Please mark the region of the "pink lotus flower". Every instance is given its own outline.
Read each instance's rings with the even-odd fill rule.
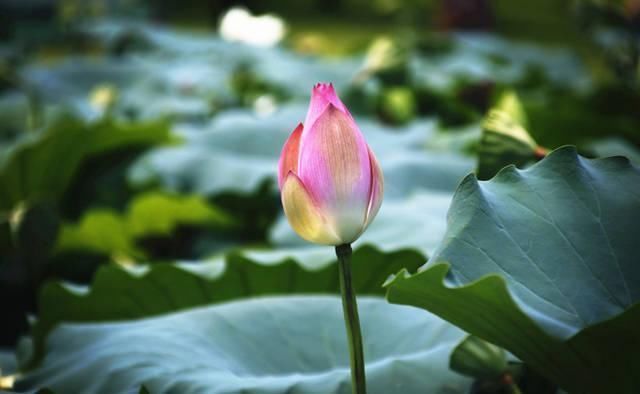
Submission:
[[[383,193],[383,176],[376,159],[350,113],[337,96],[331,84],[317,84],[313,89],[309,108],[304,124],[299,124],[285,143],[279,161],[278,183],[281,191],[281,198],[285,213],[293,229],[303,238],[311,242],[328,245],[348,244],[356,240],[374,219],[381,205]]]

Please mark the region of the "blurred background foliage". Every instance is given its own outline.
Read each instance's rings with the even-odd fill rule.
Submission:
[[[387,179],[386,202],[376,222],[365,235],[356,254],[356,271],[363,279],[358,291],[381,295],[384,278],[402,267],[416,269],[434,249],[446,226],[446,211],[457,183],[473,169],[481,179],[489,179],[509,163],[525,168],[561,145],[572,144],[588,157],[622,154],[637,162],[640,154],[640,0],[422,0],[256,0],[238,1],[170,0],[7,0],[0,2],[0,294],[4,322],[0,327],[0,347],[13,351],[21,337],[33,332],[36,358],[41,356],[42,337],[59,321],[114,320],[147,316],[204,304],[254,295],[336,291],[336,287],[318,279],[330,272],[331,252],[301,243],[284,222],[274,181],[275,167],[282,143],[304,115],[311,86],[319,81],[333,81],[380,159]],[[100,309],[110,291],[133,291],[139,282],[177,278],[178,293],[196,283],[216,289],[224,265],[233,279],[220,296],[187,299],[168,307],[151,295],[152,312],[117,307]],[[287,273],[298,280],[246,284],[257,275],[274,278]],[[81,299],[70,288],[88,290],[95,277],[96,287],[89,298]],[[141,279],[131,273],[144,266],[153,273]],[[376,275],[367,276],[361,259],[376,267]],[[315,270],[321,273],[311,280],[306,274]]]

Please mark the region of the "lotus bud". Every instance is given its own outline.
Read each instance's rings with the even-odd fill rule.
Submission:
[[[299,124],[285,143],[279,161],[278,181],[284,210],[290,224],[301,237],[313,243],[328,245],[350,244],[360,236],[376,216],[382,202],[383,190],[383,175],[376,159],[350,113],[335,93],[332,84],[317,84],[313,89],[309,107],[304,124]]]

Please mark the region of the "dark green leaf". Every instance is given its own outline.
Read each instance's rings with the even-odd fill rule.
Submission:
[[[39,317],[32,332],[35,342],[35,356],[32,363],[37,361],[42,354],[44,340],[49,331],[60,322],[88,322],[122,320],[156,315],[197,306],[251,296],[274,294],[305,293],[322,293],[337,294],[339,290],[337,267],[333,259],[326,260],[312,268],[300,264],[289,258],[281,257],[276,261],[257,262],[238,254],[230,254],[226,261],[215,261],[199,263],[165,264],[156,264],[146,267],[134,267],[128,270],[114,265],[102,267],[97,272],[91,289],[66,286],[59,283],[50,283],[44,286],[40,296]],[[360,294],[383,294],[382,282],[392,273],[405,266],[416,268],[424,262],[424,255],[409,250],[385,253],[374,248],[365,246],[356,249],[353,256],[354,289]]]
[[[481,339],[473,335],[469,335],[459,344],[454,349],[451,355],[449,364],[451,369],[459,373],[478,379],[494,379],[507,371],[507,362],[506,353],[503,349]]]
[[[68,118],[64,118],[59,120],[42,133],[23,141],[13,148],[0,163],[0,188],[4,191],[0,195],[0,209],[11,210],[18,202],[30,202],[46,199],[54,200],[62,194],[83,160],[90,155],[125,146],[148,146],[169,141],[169,131],[166,124],[157,122],[134,124],[116,123],[106,120],[91,124],[87,124]]]

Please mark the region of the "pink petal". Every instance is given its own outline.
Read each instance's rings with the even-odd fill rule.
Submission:
[[[373,152],[370,148],[369,153],[371,169],[371,189],[369,203],[365,219],[364,229],[366,229],[376,216],[379,210],[383,200],[384,184],[383,173]]]
[[[334,89],[332,84],[318,83],[313,87],[309,108],[304,123],[307,127],[311,127],[317,119],[327,108],[331,104],[336,108],[350,116],[349,112],[345,106],[338,97]]]
[[[335,220],[334,227],[338,236],[346,242],[351,242],[361,233],[369,205],[371,185],[371,165],[368,147],[361,132],[349,114],[329,103],[326,109],[309,128],[305,127],[300,143],[299,151],[298,174],[308,191],[324,212]]]
[[[303,129],[303,125],[299,124],[286,141],[284,145],[279,159],[278,168],[278,185],[281,190],[285,179],[289,172],[297,173],[298,165],[298,156],[300,139]]]
[[[299,236],[311,242],[328,245],[339,245],[343,243],[335,233],[333,229],[330,221],[326,218],[321,210],[315,203],[302,182],[293,172],[289,172],[285,179],[282,187],[281,198],[286,217],[293,228]]]

